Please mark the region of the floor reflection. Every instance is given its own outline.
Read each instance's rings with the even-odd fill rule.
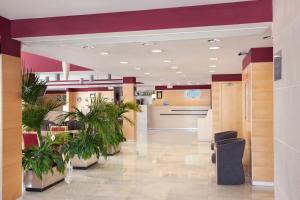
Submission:
[[[197,134],[192,132],[166,131],[152,131],[138,135],[138,140],[136,143],[132,142],[128,142],[123,145],[121,153],[106,160],[99,160],[100,164],[93,167],[86,171],[74,171],[71,184],[62,183],[50,189],[43,193],[25,193],[23,200],[35,200],[39,199],[48,200],[93,200],[97,199],[106,200],[222,200],[273,200],[273,190],[268,188],[255,188],[247,184],[240,186],[220,186],[216,185],[215,174],[215,166],[210,163],[210,151],[208,143],[199,143],[197,139]]]

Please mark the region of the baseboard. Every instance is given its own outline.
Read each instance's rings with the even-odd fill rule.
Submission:
[[[259,186],[270,187],[274,187],[274,182],[266,182],[256,181],[252,181],[252,185],[255,186]]]

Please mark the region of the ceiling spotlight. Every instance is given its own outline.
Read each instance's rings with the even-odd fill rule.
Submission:
[[[178,74],[182,74],[182,72],[180,71],[175,72]]]
[[[218,66],[214,65],[212,65],[208,67],[212,68],[216,68]]]
[[[216,38],[214,39],[209,39],[208,42],[213,43],[222,41],[221,40]]]
[[[142,69],[139,67],[134,68],[139,71],[140,70]]]
[[[165,60],[162,62],[167,63],[171,63],[173,61],[169,60]]]
[[[212,57],[208,59],[211,61],[217,61],[219,59],[215,57]]]
[[[162,53],[164,51],[160,49],[154,49],[150,51],[153,53]]]
[[[128,62],[126,61],[120,61],[120,64],[128,64]]]
[[[104,52],[100,52],[100,55],[105,56],[110,55],[110,53],[105,51]]]
[[[212,73],[215,73],[215,70],[211,70],[208,72]]]
[[[151,75],[150,74],[149,72],[147,72],[143,74],[147,75]]]
[[[219,46],[212,46],[208,48],[210,49],[208,50],[218,50],[222,48]]]
[[[94,49],[95,47],[96,46],[85,45],[81,47],[84,49]]]
[[[141,44],[144,46],[156,45],[158,43],[154,42],[146,42]]]
[[[174,70],[179,68],[177,66],[173,66],[169,68],[173,70]]]

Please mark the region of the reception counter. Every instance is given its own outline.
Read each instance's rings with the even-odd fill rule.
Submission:
[[[207,112],[209,108],[208,106],[149,106],[148,119],[148,127],[151,129],[197,129],[197,123],[199,118],[205,118],[207,114]]]

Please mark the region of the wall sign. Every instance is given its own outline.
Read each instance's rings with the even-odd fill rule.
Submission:
[[[200,99],[202,95],[202,91],[200,90],[185,90],[184,95],[186,99]]]
[[[277,81],[282,79],[282,51],[280,51],[276,53],[274,57],[274,80]]]

